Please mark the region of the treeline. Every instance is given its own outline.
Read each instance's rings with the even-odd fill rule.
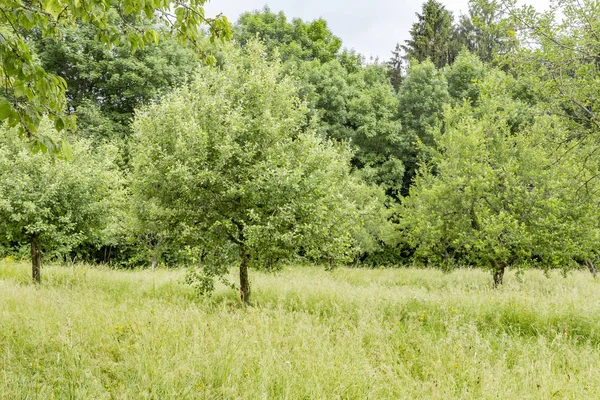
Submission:
[[[501,283],[505,267],[569,268],[585,262],[593,269],[598,237],[598,87],[597,33],[593,24],[600,14],[594,2],[565,1],[554,12],[539,14],[530,8],[492,0],[471,0],[468,13],[456,19],[440,2],[429,0],[423,6],[405,44],[397,46],[390,61],[366,63],[361,55],[346,49],[322,19],[307,22],[265,9],[243,14],[234,26],[232,44],[204,43],[216,66],[201,64],[193,52],[158,30],[159,44],[137,49],[128,41],[109,48],[98,41],[99,30],[88,23],[65,29],[60,41],[50,40],[34,30],[25,32],[42,67],[66,80],[68,110],[77,116],[77,129],[70,134],[71,161],[40,155],[43,146],[27,150],[14,129],[4,128],[0,142],[0,254],[33,259],[34,279],[39,279],[40,260],[81,261],[125,267],[168,265],[199,265],[187,278],[201,290],[211,290],[213,282],[232,263],[240,264],[242,299],[249,300],[248,267],[274,269],[286,262],[306,260],[334,266],[342,263],[373,266],[413,263],[449,268],[468,264],[492,269],[496,285]],[[61,140],[48,120],[40,125],[41,136]],[[109,18],[121,17],[112,9]]]

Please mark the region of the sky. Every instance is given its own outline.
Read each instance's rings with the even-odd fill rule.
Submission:
[[[205,6],[206,16],[213,16],[222,12],[230,21],[235,22],[242,12],[261,9],[267,4],[273,12],[283,11],[288,19],[299,18],[309,21],[322,17],[326,20],[331,31],[342,40],[344,47],[353,49],[367,57],[377,57],[382,61],[388,60],[397,42],[403,43],[408,37],[411,25],[416,21],[415,13],[420,12],[424,0],[263,0],[212,0]],[[468,0],[439,0],[457,17],[461,13],[466,13],[468,9]],[[550,0],[530,0],[526,2],[539,9],[546,8]]]

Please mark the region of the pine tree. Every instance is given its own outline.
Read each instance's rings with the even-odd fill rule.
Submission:
[[[405,58],[408,60],[415,59],[421,62],[429,58],[437,68],[442,68],[447,65],[452,63],[457,53],[453,41],[453,16],[442,4],[434,0],[428,0],[423,6],[421,14],[417,13],[418,21],[414,23],[410,31],[411,39],[405,41],[406,45],[401,46],[406,54]]]

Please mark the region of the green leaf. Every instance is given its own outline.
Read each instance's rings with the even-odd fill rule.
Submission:
[[[182,7],[180,7],[175,10],[175,12],[176,18],[178,22],[180,22],[184,20],[186,14],[186,10]]]
[[[55,120],[54,125],[56,130],[59,131],[63,130],[65,126],[64,120],[60,117],[59,117]]]
[[[2,101],[4,102],[0,102],[0,120],[2,120],[6,119],[13,113],[11,105],[6,101]]]
[[[63,156],[66,161],[71,161],[72,159],[72,153],[73,155],[72,149],[68,141],[69,140],[63,139],[61,142],[61,151]]]

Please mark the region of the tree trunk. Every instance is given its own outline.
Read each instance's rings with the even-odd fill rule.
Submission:
[[[248,255],[246,250],[245,245],[241,244],[240,247],[241,262],[240,267],[240,293],[241,299],[245,305],[250,305],[250,284],[248,276]]]
[[[104,246],[104,254],[103,263],[107,264],[110,262],[111,252],[111,247],[113,246],[107,245],[109,246]]]
[[[443,256],[443,260],[444,264],[448,264],[449,263],[450,255],[451,254],[449,254],[447,249],[445,249],[444,252]]]
[[[157,266],[158,260],[157,262],[157,257],[155,254],[152,259],[152,263],[151,268],[152,272],[154,272]]]
[[[496,288],[503,284],[503,278],[505,270],[505,266],[504,265],[500,265],[494,262],[493,261],[494,272],[493,276],[494,284],[494,288]]]
[[[585,261],[585,262],[588,267],[588,268],[592,274],[595,280],[596,278],[597,280],[597,270],[594,265],[592,261],[588,260]]]
[[[41,273],[42,255],[39,236],[36,234],[34,234],[31,241],[31,248],[32,270],[32,278],[35,283],[41,283]]]

